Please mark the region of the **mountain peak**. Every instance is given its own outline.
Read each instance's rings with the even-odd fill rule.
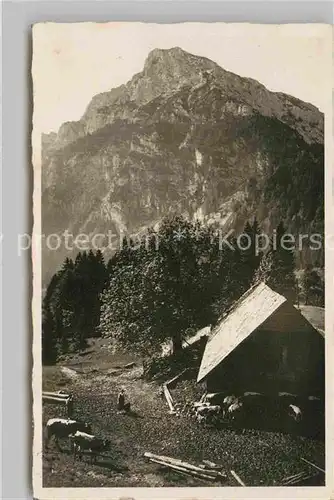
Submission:
[[[59,129],[57,139],[51,136],[43,140],[46,149],[62,147],[89,133],[90,134],[118,119],[133,119],[140,107],[159,97],[169,96],[183,87],[188,87],[193,89],[197,95],[200,88],[205,88],[207,92],[216,92],[211,96],[214,101],[206,103],[209,111],[215,106],[221,110],[220,118],[224,116],[224,106],[230,106],[242,109],[253,110],[265,116],[272,116],[294,128],[309,143],[323,141],[323,117],[316,108],[288,95],[271,92],[255,80],[237,75],[221,67],[213,61],[202,56],[192,54],[176,46],[169,48],[156,48],[150,51],[146,59],[143,70],[132,77],[130,81],[114,89],[94,96],[88,105],[84,114],[79,122],[67,124]]]
[[[178,68],[179,72],[187,73],[196,69],[202,68],[203,69],[212,69],[217,67],[216,63],[204,57],[194,55],[178,47],[173,47],[168,49],[154,48],[148,55],[144,67],[144,73],[150,72],[154,68],[164,69],[167,72],[173,68]]]
[[[146,63],[150,63],[156,59],[161,59],[165,58],[178,57],[189,58],[187,57],[192,55],[179,47],[171,47],[173,48],[166,49],[156,48],[150,51],[146,59]]]
[[[155,48],[150,51],[147,57],[149,58],[153,56],[156,57],[156,56],[171,55],[186,55],[190,54],[179,47],[177,45],[176,47],[172,47],[168,49]]]

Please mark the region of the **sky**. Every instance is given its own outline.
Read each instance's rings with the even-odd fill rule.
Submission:
[[[34,101],[33,134],[33,146],[39,147],[41,134],[58,130],[62,122],[80,119],[93,96],[127,82],[136,73],[141,71],[148,53],[155,48],[169,48],[177,46],[191,53],[209,58],[228,70],[243,76],[254,78],[271,90],[284,92],[311,103],[324,111],[328,102],[328,80],[331,76],[329,68],[331,63],[330,25],[286,25],[280,26],[241,24],[209,23],[159,24],[133,23],[41,23],[33,27],[33,59],[32,66]]]

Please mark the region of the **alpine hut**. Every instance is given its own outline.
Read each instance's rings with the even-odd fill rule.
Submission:
[[[318,328],[307,319],[307,314],[303,314],[296,306],[264,283],[260,283],[246,292],[232,307],[230,311],[218,323],[212,331],[203,355],[198,375],[197,382],[205,382],[208,392],[223,392],[242,393],[246,391],[255,391],[269,394],[282,391],[303,395],[324,396],[324,361],[325,353],[323,328]]]

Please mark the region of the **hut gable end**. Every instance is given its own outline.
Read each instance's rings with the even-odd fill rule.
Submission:
[[[257,329],[271,317],[281,306],[287,302],[286,298],[275,292],[264,283],[260,283],[238,301],[235,308],[233,308],[229,315],[222,320],[213,331],[213,335],[207,344],[202,360],[197,380],[199,382],[203,379],[220,363],[241,343],[253,332]]]

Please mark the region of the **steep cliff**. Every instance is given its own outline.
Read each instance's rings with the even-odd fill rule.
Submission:
[[[171,213],[179,213],[227,228],[240,229],[248,217],[257,215],[265,230],[270,230],[281,218],[292,232],[323,232],[323,115],[313,106],[283,93],[273,93],[257,82],[226,71],[210,60],[189,54],[178,48],[166,50],[156,49],[149,54],[142,72],[134,76],[127,84],[93,97],[80,121],[63,124],[57,134],[42,135],[43,180],[43,234],[61,233],[66,229],[73,234],[86,233],[91,236],[98,233],[121,232],[136,233]],[[63,249],[57,252],[44,250],[44,277],[48,277],[66,254]]]

